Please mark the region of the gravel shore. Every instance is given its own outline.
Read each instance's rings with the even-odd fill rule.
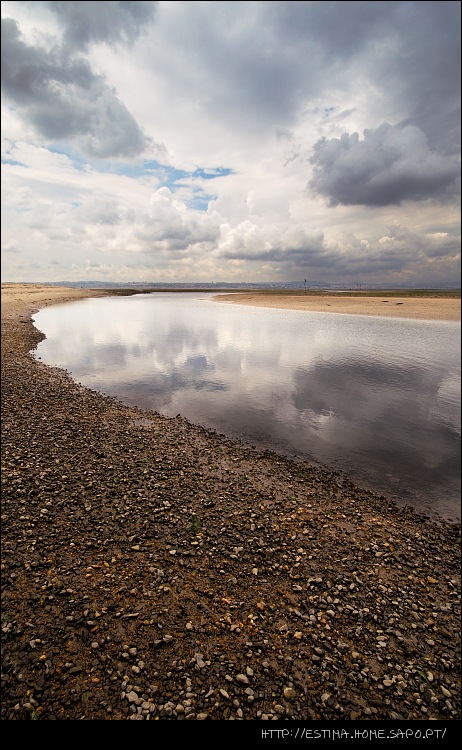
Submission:
[[[171,419],[130,407],[75,384],[66,372],[43,365],[29,354],[43,336],[34,328],[31,316],[38,307],[75,296],[74,290],[52,291],[48,298],[31,292],[2,305],[2,720],[89,720],[248,721],[322,722],[391,721],[460,721],[460,525],[430,520],[353,484],[341,474],[300,464],[228,439],[178,418]]]

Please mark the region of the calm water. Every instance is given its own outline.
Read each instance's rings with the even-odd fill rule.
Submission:
[[[46,308],[35,315],[36,327],[47,336],[35,353],[44,363],[67,369],[76,381],[133,405],[155,410],[167,416],[183,415],[191,421],[247,443],[346,472],[353,479],[428,514],[460,520],[460,323],[423,321],[276,310],[217,303],[210,294],[173,292],[87,300]]]

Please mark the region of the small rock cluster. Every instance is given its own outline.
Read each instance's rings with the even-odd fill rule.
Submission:
[[[67,373],[36,361],[30,353],[40,339],[28,313],[2,318],[2,720],[161,720],[176,721],[251,720],[314,721],[397,720],[460,720],[460,525],[426,518],[351,483],[345,476],[257,450],[177,418],[171,419],[130,407],[74,383]]]

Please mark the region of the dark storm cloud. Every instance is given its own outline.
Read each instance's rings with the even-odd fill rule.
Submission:
[[[253,3],[183,3],[189,23],[179,32],[181,41],[172,68],[181,60],[183,66],[197,67],[207,84],[208,96],[204,105],[211,116],[223,115],[249,127],[267,127],[268,122],[279,131],[292,123],[292,119],[299,111],[301,101],[325,95],[326,85],[341,86],[348,76],[347,67],[361,56],[384,32],[383,19],[390,15],[389,3],[285,2]]]
[[[431,147],[442,153],[458,153],[460,149],[460,42],[461,4],[451,0],[445,2],[273,2],[267,3],[268,21],[277,29],[278,51],[283,60],[291,53],[310,62],[305,67],[303,79],[291,81],[301,90],[314,92],[334,76],[341,87],[349,86],[354,71],[370,80],[383,97],[401,107],[407,114],[398,124],[413,124],[424,132]]]
[[[69,139],[89,155],[103,158],[114,156],[130,157],[139,154],[146,148],[148,141],[135,120],[112,88],[107,85],[103,77],[94,73],[87,61],[79,57],[72,57],[65,47],[55,46],[48,50],[41,47],[28,45],[22,39],[18,24],[11,18],[2,19],[1,34],[2,60],[1,70],[2,82],[2,91],[5,97],[17,107],[22,116],[34,126],[41,135],[51,141]]]
[[[428,198],[443,199],[447,197],[450,190],[455,188],[460,169],[459,163],[455,160],[430,150],[426,137],[418,128],[411,126],[400,128],[384,123],[378,129],[364,130],[364,139],[360,140],[358,133],[344,134],[339,138],[328,139],[323,138],[316,143],[311,161],[314,166],[314,173],[309,185],[313,190],[328,197],[331,206],[340,204],[373,206],[398,205],[404,201],[420,201]]]
[[[100,2],[90,2],[70,1],[60,2],[44,2],[54,13],[64,28],[64,46],[68,49],[72,48],[82,50],[92,43],[105,42],[112,44],[121,43],[131,44],[138,38],[146,24],[153,20],[155,13],[157,2],[114,2],[110,1]]]
[[[260,5],[260,43],[253,46],[242,31],[243,45],[234,65],[226,59],[227,47],[222,47],[228,72],[235,70],[243,82],[242,91],[264,115],[279,113],[279,119],[298,106],[301,97],[325,97],[329,87],[337,85],[347,90],[357,75],[369,80],[385,99],[406,113],[400,124],[413,124],[424,132],[432,148],[436,147],[442,153],[459,152],[460,141],[460,2],[344,2],[271,2]],[[232,82],[230,78],[226,96],[231,96]]]
[[[295,1],[272,2],[267,3],[268,17],[273,25],[278,28],[283,38],[289,37],[292,42],[304,44],[308,38],[319,42],[323,49],[323,58],[342,58],[357,54],[360,49],[370,44],[373,39],[380,37],[389,29],[400,3],[390,2],[378,2],[366,3],[362,1],[354,2],[335,1],[319,2],[301,2]]]
[[[445,2],[421,2],[387,3],[395,6],[396,27],[388,43],[384,45],[384,54],[370,61],[370,74],[378,82],[383,93],[402,103],[409,114],[398,125],[414,124],[424,132],[431,148],[435,148],[442,154],[460,154],[460,92],[461,88],[460,63],[461,51],[460,47],[461,3],[451,1]]]

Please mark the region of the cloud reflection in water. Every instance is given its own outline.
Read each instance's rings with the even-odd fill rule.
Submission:
[[[67,368],[77,381],[136,405],[173,416],[179,413],[196,423],[265,448],[351,472],[353,476],[385,493],[397,493],[426,512],[440,512],[460,517],[460,324],[274,310],[217,303],[200,293],[158,293],[124,298],[96,299],[44,309],[35,316],[37,326],[48,337],[38,347],[37,354],[46,363]]]

